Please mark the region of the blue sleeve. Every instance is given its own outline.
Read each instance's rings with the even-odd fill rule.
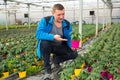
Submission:
[[[42,40],[48,40],[53,41],[54,39],[54,35],[53,34],[49,34],[49,32],[47,28],[49,27],[46,26],[46,22],[45,18],[42,18],[40,22],[39,21],[36,33],[36,37],[39,41],[39,39]]]

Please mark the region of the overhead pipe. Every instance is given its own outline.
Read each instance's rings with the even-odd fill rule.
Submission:
[[[40,5],[39,5],[27,2],[26,3],[21,1],[11,0],[7,0],[7,1],[19,3],[23,4],[27,4],[28,6],[28,4],[39,7],[40,6],[40,7],[44,5]]]

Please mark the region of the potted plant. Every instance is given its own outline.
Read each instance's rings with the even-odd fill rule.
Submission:
[[[20,61],[18,65],[18,70],[19,78],[23,78],[26,77],[26,67],[27,69],[26,65],[27,66],[25,62],[24,61]]]
[[[2,80],[3,75],[2,66],[0,66],[0,80]],[[1,65],[1,64],[0,63],[0,65]]]
[[[8,62],[4,61],[3,60],[2,65],[3,77],[4,78],[8,77],[9,75],[9,69]]]
[[[32,57],[36,56],[32,53],[27,54],[25,56],[26,60],[25,60],[29,66],[37,66],[37,63],[36,63],[34,58]]]
[[[3,75],[0,71],[0,80],[2,80]]]
[[[15,57],[14,59],[13,57],[13,72],[17,72],[20,60]]]
[[[73,48],[79,48],[80,38],[80,33],[78,32],[74,32],[76,31],[72,32],[71,36],[72,40],[71,39],[72,47]]]

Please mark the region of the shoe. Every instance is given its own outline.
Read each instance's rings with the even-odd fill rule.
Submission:
[[[58,64],[54,64],[53,72],[57,73],[56,74],[63,70],[61,66]]]
[[[55,68],[60,68],[61,67],[60,64],[54,63],[53,63]]]
[[[51,59],[51,64],[53,64],[55,68],[59,68],[60,67],[59,63],[56,62],[55,57],[54,55]]]

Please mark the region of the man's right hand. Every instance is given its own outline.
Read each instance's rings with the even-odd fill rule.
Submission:
[[[61,36],[57,34],[55,36],[54,34],[54,39],[58,41],[67,41],[67,39],[65,39],[61,38]]]
[[[77,51],[79,49],[75,48],[70,48],[74,51]]]

